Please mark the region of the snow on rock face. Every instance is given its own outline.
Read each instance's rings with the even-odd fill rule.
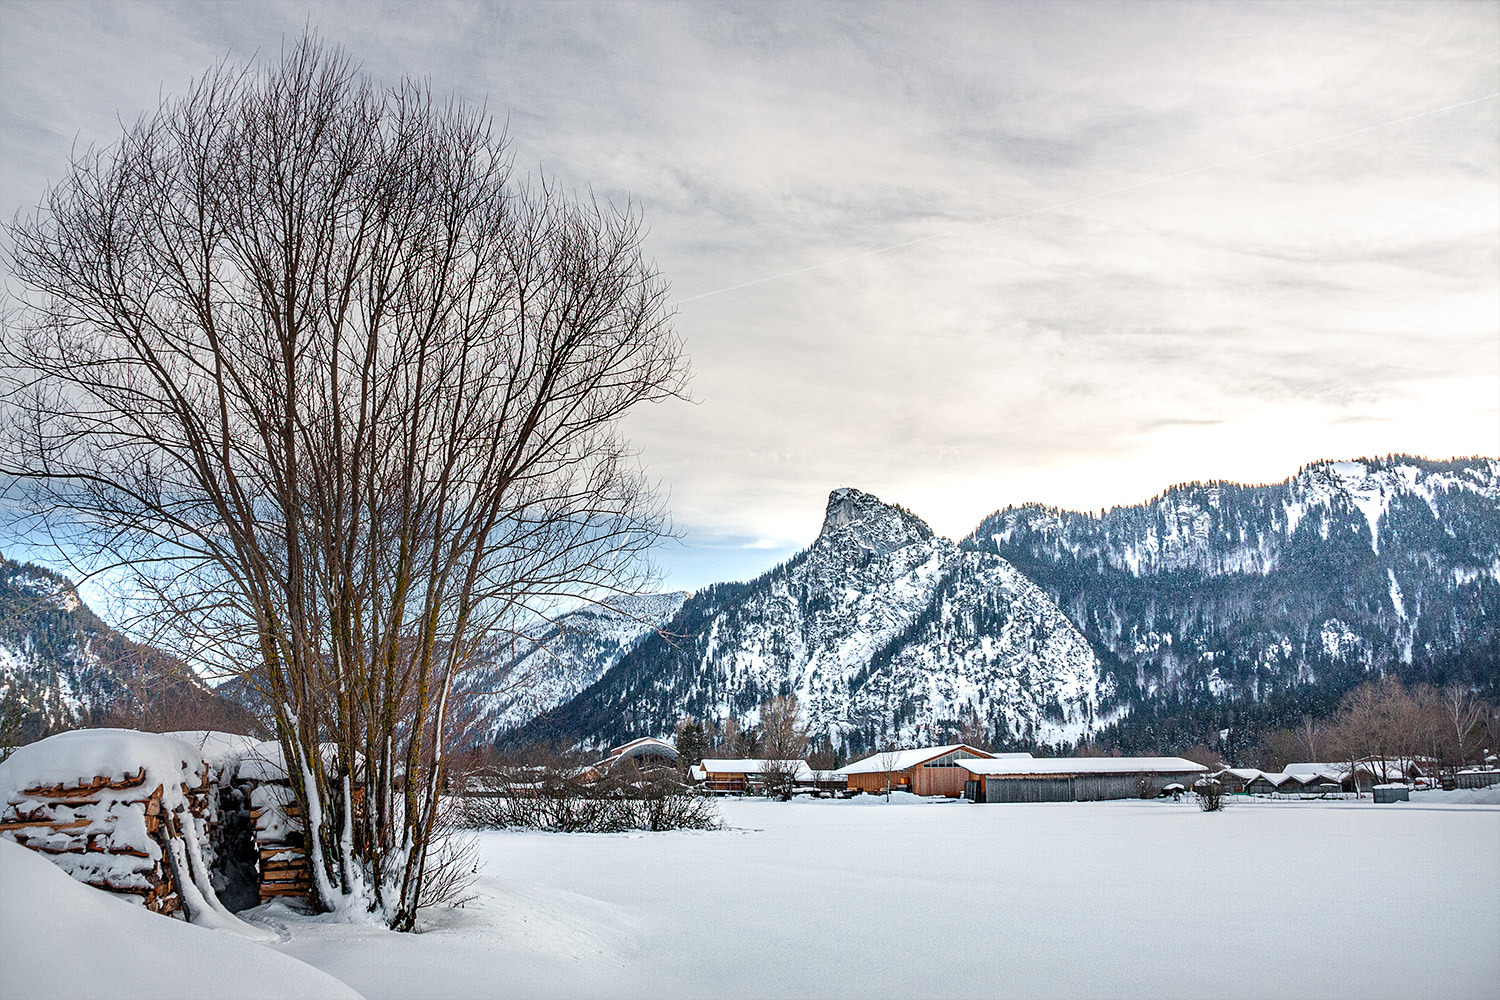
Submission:
[[[811,547],[751,583],[710,587],[688,600],[672,627],[683,635],[671,642],[650,637],[552,719],[522,735],[608,745],[641,734],[668,735],[683,715],[753,723],[761,700],[784,692],[796,695],[815,734],[825,734],[854,751],[886,738],[933,743],[972,713],[999,733],[1053,742],[1076,739],[1100,727],[1100,700],[1110,692],[1092,648],[1044,593],[997,555],[962,551],[909,512],[847,487],[831,494],[823,530]]]
[[[0,557],[0,699],[8,712],[21,717],[33,737],[48,729],[68,729],[105,717],[137,714],[142,708],[140,691],[151,691],[154,698],[175,700],[179,713],[207,707],[214,718],[234,717],[239,712],[218,699],[184,664],[152,648],[131,641],[108,626],[80,602],[72,582],[48,570]]]
[[[507,641],[488,652],[488,663],[473,670],[466,682],[477,692],[472,703],[482,719],[481,727],[492,736],[503,734],[564,703],[579,694],[647,636],[667,627],[689,596],[684,592],[614,597],[599,605],[587,605],[536,629],[531,636]]]
[[[1483,458],[1436,461],[1394,455],[1383,459],[1313,463],[1284,482],[1262,486],[1198,482],[1174,487],[1147,503],[1089,515],[1033,505],[1006,508],[987,518],[964,543],[966,548],[1003,555],[1046,589],[1086,635],[1119,657],[1145,693],[1186,688],[1224,696],[1265,697],[1268,693],[1314,679],[1329,660],[1375,670],[1401,663],[1462,659],[1482,664],[1500,633],[1500,460]]]
[[[929,526],[904,508],[883,503],[875,496],[845,486],[830,493],[819,541],[843,537],[864,548],[882,555],[911,544],[930,540],[935,536]]]

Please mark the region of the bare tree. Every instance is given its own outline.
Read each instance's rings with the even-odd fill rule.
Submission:
[[[1470,691],[1455,682],[1441,692],[1440,709],[1448,760],[1444,762],[1456,769],[1465,766],[1479,747],[1487,706]]]
[[[1323,748],[1326,726],[1309,715],[1304,715],[1294,731],[1297,752],[1303,760],[1311,762],[1321,762],[1319,755]]]
[[[685,372],[662,281],[643,255],[638,217],[564,195],[549,183],[514,181],[506,143],[480,111],[434,97],[413,80],[382,89],[360,76],[344,54],[307,38],[261,70],[216,69],[126,132],[116,146],[80,157],[35,214],[10,227],[10,270],[26,289],[19,321],[6,327],[0,372],[7,401],[0,468],[15,484],[6,507],[26,512],[90,571],[116,570],[173,648],[201,667],[241,673],[265,698],[306,814],[316,893],[326,910],[377,912],[395,928],[410,929],[420,900],[455,707],[449,700],[476,650],[567,599],[632,588],[639,556],[663,530],[666,517],[616,427],[631,407],[679,392]]]
[[[1204,777],[1194,783],[1193,789],[1197,796],[1200,807],[1203,811],[1213,812],[1222,810],[1224,803],[1224,794],[1222,782],[1216,778]]]
[[[794,695],[775,696],[763,702],[760,709],[760,750],[763,758],[762,775],[767,795],[774,795],[785,800],[791,798],[808,746],[808,729],[802,719],[799,705]]]
[[[809,744],[808,729],[802,718],[800,706],[795,696],[787,695],[774,697],[763,702],[760,709],[760,750],[767,758],[786,759],[800,759],[805,756]]]
[[[894,745],[890,745],[879,753],[877,760],[878,766],[883,773],[885,781],[884,792],[887,802],[889,801],[895,771],[901,759],[902,750]]]
[[[966,707],[956,734],[958,742],[976,749],[988,751],[993,749],[992,738],[992,728],[979,714],[972,704]]]

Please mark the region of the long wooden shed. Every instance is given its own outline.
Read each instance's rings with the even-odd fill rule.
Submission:
[[[964,791],[966,797],[979,802],[1044,802],[1087,801],[1158,796],[1168,784],[1178,783],[1188,786],[1209,769],[1201,765],[1179,757],[1092,757],[1084,758],[973,759],[961,762],[960,767],[966,776]]]

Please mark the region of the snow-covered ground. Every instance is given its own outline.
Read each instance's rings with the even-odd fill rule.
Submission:
[[[231,931],[209,929],[155,914],[136,904],[77,882],[42,855],[0,838],[0,997],[30,1000],[71,998],[150,997],[166,1000],[207,997],[270,1000],[277,998],[358,998],[353,990],[323,973]]]
[[[724,832],[629,835],[481,834],[479,898],[467,908],[435,914],[417,936],[317,922],[272,906],[251,914],[280,931],[279,949],[349,983],[368,997],[815,996],[1401,997],[1493,995],[1500,975],[1500,788],[1479,793],[1418,793],[1410,803],[1233,801],[1223,813],[1204,814],[1188,801],[1001,805],[917,801],[726,801]]]

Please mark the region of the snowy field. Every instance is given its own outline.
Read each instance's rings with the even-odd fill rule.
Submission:
[[[281,932],[279,949],[348,983],[368,997],[817,996],[1397,997],[1494,996],[1500,980],[1500,788],[1480,793],[1426,793],[1405,804],[1235,801],[1221,814],[1205,814],[1188,802],[997,805],[918,801],[725,801],[723,832],[619,835],[482,834],[480,899],[463,910],[438,914],[419,936],[316,923],[275,908],[254,911]]]
[[[727,799],[723,832],[613,835],[480,834],[481,876],[471,905],[431,914],[419,935],[331,923],[273,905],[243,913],[272,944],[169,920],[75,882],[42,856],[0,840],[0,996],[331,997],[403,998],[719,996],[787,997],[1386,997],[1494,996],[1500,985],[1500,787],[1480,792],[1417,793],[1411,803],[1233,801],[1222,814],[1205,814],[1186,801],[987,805],[917,799],[771,802]]]

